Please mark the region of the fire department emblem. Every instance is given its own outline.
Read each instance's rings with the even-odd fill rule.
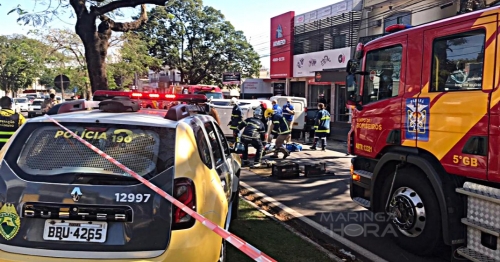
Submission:
[[[0,210],[0,235],[2,235],[6,240],[10,240],[16,236],[20,228],[21,223],[20,218],[13,204],[5,203]]]
[[[406,126],[406,139],[416,139],[422,141],[428,141],[429,137],[429,121],[430,113],[429,115],[430,103],[430,98],[422,98],[414,99],[416,98],[411,98],[406,100],[406,119],[407,117]]]

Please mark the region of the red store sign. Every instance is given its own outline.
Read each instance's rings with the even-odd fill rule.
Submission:
[[[271,53],[270,57],[271,61],[270,66],[270,78],[285,78],[292,77],[293,55],[293,32],[295,11],[291,11],[281,15],[271,18]]]

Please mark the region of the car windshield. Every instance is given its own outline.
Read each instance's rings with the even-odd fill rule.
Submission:
[[[27,103],[28,101],[28,99],[26,98],[18,98],[13,100],[16,102],[19,103]]]
[[[33,100],[32,105],[42,105],[43,101],[34,101]]]
[[[220,93],[215,93],[207,92],[205,93],[201,92],[198,94],[204,94],[207,98],[208,99],[223,99],[223,95]]]
[[[74,138],[70,134],[52,123],[27,123],[16,138],[24,144],[21,150],[15,147],[9,148],[10,162],[15,162],[14,166],[20,169],[21,173],[29,177],[38,176],[52,176],[64,174],[102,174],[122,176],[131,176]],[[143,126],[98,124],[76,124],[72,123],[63,125],[93,145],[142,176],[152,177],[174,165],[175,129]]]

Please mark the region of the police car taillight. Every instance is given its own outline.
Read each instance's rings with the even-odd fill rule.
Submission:
[[[174,180],[174,190],[173,195],[177,200],[181,202],[188,207],[196,211],[196,197],[194,185],[193,181],[187,178],[178,178]],[[195,224],[195,220],[180,208],[174,206],[173,211],[172,229],[175,230],[182,229],[186,229],[191,227]]]

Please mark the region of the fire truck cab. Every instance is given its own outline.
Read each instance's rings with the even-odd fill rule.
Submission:
[[[353,59],[348,62],[347,73],[346,101],[353,107],[352,126],[348,136],[348,152],[356,157],[352,158],[350,195],[353,201],[375,213],[384,213],[396,227],[398,236],[397,243],[407,250],[420,255],[431,255],[442,251],[441,246],[450,245],[454,253],[474,261],[500,260],[500,165],[499,156],[500,146],[500,47],[498,43],[500,7],[492,7],[419,26],[395,25],[386,28],[387,35],[367,43],[358,45]]]

